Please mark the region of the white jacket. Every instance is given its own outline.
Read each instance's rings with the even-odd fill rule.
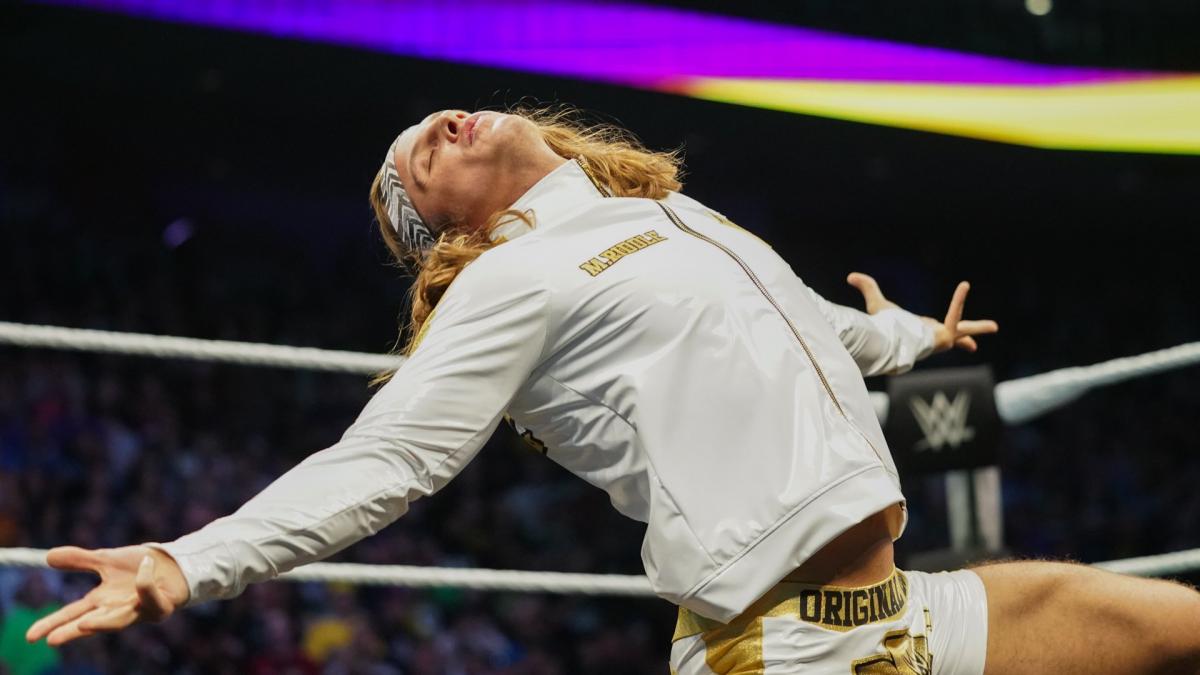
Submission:
[[[465,269],[442,298],[414,354],[368,404],[337,445],[311,455],[233,514],[161,547],[178,561],[191,589],[191,603],[237,595],[246,585],[327,556],[386,526],[405,512],[410,501],[439,490],[471,460],[507,412],[526,438],[545,448],[548,457],[608,493],[618,511],[648,525],[641,552],[652,586],[662,597],[713,619],[727,622],[831,539],[867,516],[903,501],[897,474],[863,382],[864,375],[905,371],[932,349],[933,331],[914,315],[894,308],[872,316],[827,302],[809,289],[768,245],[696,201],[675,192],[663,201],[609,197],[575,160],[551,172],[513,205],[533,212],[537,228],[490,250]]]

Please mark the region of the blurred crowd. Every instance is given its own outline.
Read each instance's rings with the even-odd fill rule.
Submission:
[[[361,377],[2,347],[0,351],[0,547],[107,546],[170,540],[232,510],[306,454],[333,443],[372,392]],[[85,593],[93,581],[85,575],[0,568],[0,673],[219,673],[528,675],[664,672],[675,612],[663,601],[284,583],[256,585],[237,600],[191,608],[165,623],[80,641],[58,650],[24,644],[21,636],[32,620]],[[0,320],[379,351],[389,348],[404,287],[359,236],[312,244],[267,222],[226,226],[136,214],[108,229],[86,228],[81,206],[63,208],[29,188],[6,212],[12,224],[0,233]],[[1095,393],[1061,412],[1005,432],[1003,462],[1006,539],[1015,554],[1096,560],[1200,546],[1200,469],[1189,424],[1200,416],[1200,384],[1185,370]],[[438,496],[418,502],[397,524],[335,557],[339,561],[638,574],[641,526],[618,517],[604,498],[502,429],[467,470]],[[1152,306],[1136,305],[1138,293],[1103,298],[1111,310],[1135,318],[1121,335],[1093,330],[1086,302],[1073,306],[1026,278],[1013,278],[1011,292],[990,299],[989,312],[1004,320],[1031,323],[1051,304],[1055,315],[1038,342],[1015,347],[1002,332],[984,352],[996,358],[999,379],[1130,352],[1147,332],[1159,347],[1196,338],[1196,317],[1140,320],[1156,309],[1191,306],[1183,288],[1157,288]],[[944,506],[935,482],[914,480],[908,488],[914,516],[901,553],[946,546]]]
[[[172,539],[233,510],[306,454],[334,443],[372,392],[362,377],[4,348],[0,350],[0,547],[107,546]],[[168,622],[71,644],[60,650],[23,644],[23,631],[37,617],[85,593],[93,581],[86,575],[0,569],[0,673],[405,673],[520,674],[649,672],[661,669],[674,620],[671,608],[655,601],[592,600],[534,594],[488,594],[315,584],[274,583],[252,587],[242,598],[187,610]],[[216,231],[175,249],[155,238],[149,246],[115,233],[82,243],[45,224],[4,231],[3,262],[13,281],[1,291],[8,319],[155,332],[385,350],[398,309],[383,312],[370,284],[341,273],[335,293],[320,279],[256,263],[253,247],[229,246]],[[333,558],[338,561],[598,572],[638,573],[641,526],[615,514],[602,493],[576,480],[503,428],[465,473],[435,498],[417,502],[395,526]],[[360,316],[372,316],[380,342],[372,345],[343,341]],[[192,253],[207,262],[221,259],[222,275],[194,275],[184,258]],[[72,264],[52,271],[43,263],[72,245],[102,249],[67,251]],[[276,243],[277,260],[299,260],[303,248]],[[264,290],[248,294],[243,282]],[[304,308],[289,314],[289,302]]]
[[[172,539],[232,510],[294,462],[304,437],[324,446],[336,436],[328,411],[358,406],[368,393],[360,378],[229,371],[225,369],[6,351],[0,364],[0,546],[46,547],[69,542],[91,548]],[[491,595],[313,584],[270,584],[253,587],[243,598],[190,610],[164,624],[68,646],[59,652],[21,645],[20,636],[35,616],[88,590],[90,577],[0,569],[0,603],[5,608],[0,656],[14,674],[43,672],[50,664],[68,673],[500,673],[643,672],[661,661],[661,643],[669,636],[669,612],[646,603],[591,602],[534,595]],[[429,565],[516,567],[565,570],[636,569],[637,527],[617,521],[583,484],[569,480],[511,434],[501,434],[476,465],[436,499],[418,503],[394,528],[351,549],[341,560]],[[296,434],[282,443],[269,432],[276,425],[291,425]],[[306,398],[305,387],[321,392]]]

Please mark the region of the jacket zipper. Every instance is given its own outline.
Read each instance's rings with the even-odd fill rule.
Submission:
[[[759,290],[764,297],[775,309],[788,326],[807,356],[824,388],[837,410],[846,421],[867,443],[882,463],[882,455],[867,436],[852,423],[839,402],[813,353],[793,323],[759,278],[739,256],[723,244],[687,226],[671,208],[661,202],[656,202],[676,227],[686,233],[713,245],[721,250],[738,264]]]
[[[612,193],[603,187],[593,172],[585,157],[581,155],[575,159],[582,170],[593,185],[604,198],[612,197]]]

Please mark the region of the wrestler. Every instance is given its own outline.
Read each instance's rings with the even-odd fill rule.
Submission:
[[[655,592],[681,607],[670,659],[676,673],[1182,673],[1200,673],[1200,595],[1180,584],[1129,578],[1078,565],[1029,561],[935,574],[896,570],[892,547],[908,520],[898,477],[862,378],[905,371],[929,355],[956,347],[975,350],[975,337],[996,331],[995,322],[962,320],[967,284],[959,284],[943,319],[915,316],[888,301],[870,276],[849,276],[866,300],[866,313],[829,303],[807,286],[766,243],[680,191],[678,156],[648,151],[619,128],[578,124],[567,114],[448,111],[433,113],[394,139],[370,192],[388,249],[416,270],[406,363],[390,376],[338,443],[307,458],[234,513],[172,542],[91,551],[68,547],[51,550],[50,565],[100,574],[95,590],[32,626],[27,637],[57,643],[164,617],[186,605],[236,596],[248,585],[332,554],[400,518],[412,500],[437,491],[457,474],[505,418],[549,458],[607,492],[619,512],[648,524],[641,555]]]

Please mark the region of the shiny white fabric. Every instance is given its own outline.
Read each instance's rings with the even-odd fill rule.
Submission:
[[[445,294],[418,349],[371,401],[338,443],[307,458],[234,513],[162,547],[180,562],[195,601],[235,596],[250,583],[327,556],[382,528],[404,513],[411,500],[437,491],[471,460],[506,412],[548,448],[548,457],[607,492],[618,511],[648,524],[642,550],[646,571],[659,595],[711,618],[727,621],[830,539],[867,516],[903,500],[896,472],[863,382],[863,375],[905,371],[932,349],[932,330],[911,313],[893,309],[873,316],[826,302],[806,286],[768,245],[681,193],[664,200],[687,226],[712,242],[678,229],[653,200],[606,197],[575,161],[566,162],[534,186],[513,207],[529,211],[537,224],[529,233],[506,230],[506,241],[468,266]],[[665,239],[625,255],[594,276],[580,266],[622,242],[650,231]],[[827,390],[788,322],[806,342],[829,385]]]

